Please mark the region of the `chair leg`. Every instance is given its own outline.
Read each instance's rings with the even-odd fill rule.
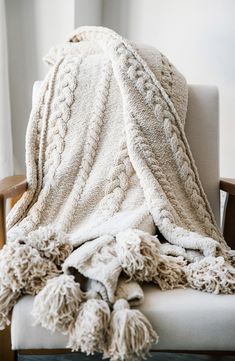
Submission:
[[[7,327],[5,330],[1,331],[0,332],[0,360],[3,361],[17,361],[17,351],[12,351],[11,348],[11,344],[10,327]]]

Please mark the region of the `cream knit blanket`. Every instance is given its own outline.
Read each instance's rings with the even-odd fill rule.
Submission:
[[[26,157],[28,189],[10,213],[8,219],[8,243],[0,253],[0,328],[4,328],[8,321],[9,312],[22,294],[36,294],[33,311],[35,322],[53,331],[58,330],[68,335],[68,347],[90,354],[97,351],[114,360],[133,360],[144,356],[158,337],[148,320],[137,309],[129,308],[143,302],[143,293],[139,283],[153,282],[163,290],[187,286],[204,291],[218,293],[235,293],[234,259],[217,226],[209,204],[200,182],[198,174],[184,131],[187,106],[187,85],[183,77],[168,60],[165,56],[155,49],[130,43],[111,30],[98,27],[83,27],[76,30],[67,43],[52,49],[45,60],[52,66],[43,84],[38,101],[33,108],[27,131],[26,142]]]

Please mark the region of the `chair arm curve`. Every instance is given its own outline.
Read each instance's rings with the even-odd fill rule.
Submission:
[[[5,224],[6,206],[6,199],[11,198],[13,199],[22,194],[27,190],[27,181],[25,176],[23,175],[17,175],[13,176],[10,176],[0,180],[0,249],[2,248],[5,243],[6,239],[6,228]]]
[[[235,249],[235,179],[227,178],[222,178],[220,181],[220,189],[226,192],[227,192],[227,194],[224,208],[223,221],[223,234],[226,241],[229,246],[233,249]]]
[[[25,176],[23,175],[16,175],[14,176],[10,176],[0,180],[0,197],[4,197],[5,199],[10,198],[12,198],[26,191],[27,189],[27,181]]]

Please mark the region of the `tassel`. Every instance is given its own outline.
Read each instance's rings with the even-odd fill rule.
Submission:
[[[49,280],[46,285],[42,290],[35,298],[32,313],[35,319],[35,326],[37,323],[53,332],[56,330],[60,331],[65,334],[69,333],[73,328],[77,317],[80,304],[82,300],[82,292],[79,283],[74,282],[74,276],[68,275],[59,275],[61,276]]]
[[[87,355],[94,354],[94,352],[103,352],[106,343],[107,331],[110,319],[110,310],[108,305],[106,301],[95,299],[90,299],[81,305],[75,325],[75,326],[69,338],[69,342],[67,347],[72,349],[72,351],[81,351],[86,353]]]
[[[154,237],[147,233],[137,229],[128,229],[128,230],[118,233],[116,237],[116,252],[118,256],[119,260],[124,271],[130,278],[140,282],[146,281],[147,282],[151,282],[156,274],[156,266],[159,260],[159,251],[157,247],[158,242],[157,238]]]
[[[8,287],[1,286],[0,289],[0,330],[2,330],[11,323],[10,322],[9,316],[10,312],[19,298],[20,296],[20,292],[18,291],[13,292],[11,288],[6,288]]]
[[[0,276],[1,284],[6,287],[11,289],[14,292],[21,291],[22,293],[35,295],[42,289],[48,279],[56,276],[59,272],[56,266],[51,262],[42,258],[37,250],[28,245],[22,240],[17,240],[9,243],[4,246],[0,253]]]
[[[160,254],[160,244],[157,238],[147,233],[137,229],[129,229],[116,235],[116,251],[121,265],[124,271],[130,278],[140,282],[153,282],[158,284],[160,288],[164,290],[171,289],[178,287],[184,287],[187,283],[184,271],[184,267],[186,264],[182,257],[175,257],[163,255]]]
[[[186,274],[185,276],[184,266],[186,265],[186,261],[184,261],[182,257],[175,257],[163,255],[160,255],[158,262],[156,266],[156,273],[154,277],[153,282],[157,284],[163,290],[167,290],[177,288],[181,288],[186,287],[187,283]]]
[[[231,266],[235,268],[235,250],[229,249],[228,245],[227,248],[222,244],[220,244],[220,248],[219,246],[217,252],[216,256],[219,257],[219,256],[224,257],[224,258]]]
[[[138,310],[130,309],[127,301],[123,299],[120,299],[114,303],[114,309],[111,315],[110,325],[109,327],[107,348],[104,353],[104,358],[109,358],[113,361],[131,361],[138,360],[147,356],[152,344],[158,342],[158,336],[145,316]]]
[[[202,260],[197,262],[192,263],[185,267],[185,271],[188,283],[190,287],[202,291],[217,294],[221,293],[226,294],[235,294],[235,268],[231,265],[222,257],[206,257]]]
[[[67,234],[61,231],[58,231],[51,227],[47,226],[48,227],[41,227],[34,231],[29,234],[28,239],[26,243],[32,247],[37,249],[41,257],[48,259],[52,262],[58,266],[61,266],[65,259],[72,253],[73,247],[70,243]]]

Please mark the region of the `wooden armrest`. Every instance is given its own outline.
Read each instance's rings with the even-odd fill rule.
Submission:
[[[5,243],[6,239],[5,214],[6,204],[6,199],[11,198],[17,197],[23,193],[27,190],[27,184],[26,177],[22,175],[16,175],[18,176],[13,176],[7,177],[1,180],[0,183],[0,249],[2,248]]]
[[[21,194],[27,190],[27,184],[26,177],[23,175],[18,175],[14,176],[10,176],[0,180],[0,197],[4,197],[5,199],[10,198],[12,198],[20,194]]]
[[[235,179],[226,178],[222,178],[220,181],[220,189],[228,193],[227,194],[227,195],[224,208],[223,221],[223,234],[226,241],[229,246],[233,249],[235,249]]]
[[[226,192],[227,192],[232,195],[235,195],[235,179],[226,178],[222,178],[220,181],[220,189]]]

